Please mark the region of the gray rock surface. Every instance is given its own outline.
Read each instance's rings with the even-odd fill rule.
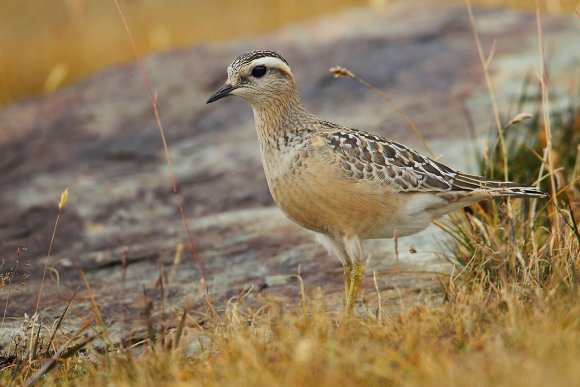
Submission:
[[[253,49],[275,49],[286,57],[293,69],[305,106],[328,120],[384,135],[420,149],[420,141],[386,102],[350,79],[333,79],[327,68],[342,64],[387,93],[413,118],[443,162],[466,170],[474,167],[462,108],[465,104],[482,134],[493,127],[493,118],[465,6],[414,0],[379,9],[359,8],[259,36],[164,53],[146,58],[143,63],[158,94],[159,107],[179,187],[215,307],[219,310],[250,287],[249,302],[259,297],[291,307],[299,305],[301,291],[294,275],[300,271],[308,296],[321,298],[339,312],[342,293],[342,267],[315,243],[309,232],[288,221],[274,205],[264,179],[251,110],[243,101],[231,97],[215,105],[205,106],[206,97],[224,82],[226,65],[241,52]],[[60,194],[68,186],[72,194],[60,221],[49,263],[58,273],[58,283],[53,271],[45,286],[41,305],[47,322],[60,314],[73,291],[79,289],[69,320],[71,326],[90,313],[90,298],[80,272],[84,271],[104,318],[119,338],[143,326],[144,301],[151,300],[158,314],[161,292],[157,282],[160,266],[169,275],[164,287],[166,315],[186,308],[196,317],[207,312],[193,258],[186,248],[175,270],[172,265],[178,244],[187,242],[170,184],[159,135],[142,77],[132,64],[107,70],[55,93],[13,104],[0,111],[0,255],[7,267],[19,266],[8,300],[6,326],[19,326],[18,318],[33,312]],[[399,263],[391,240],[368,242],[370,261],[363,289],[365,302],[377,304],[371,271],[376,270],[383,302],[437,293],[437,278],[430,274],[405,273],[405,268],[427,271],[449,269],[437,259],[437,229],[433,227],[423,233],[399,240]],[[497,40],[492,68],[494,86],[503,113],[508,114],[508,103],[519,95],[525,73],[539,67],[535,16],[503,9],[475,9],[477,22],[486,51]],[[573,18],[545,17],[544,26],[554,85],[566,86],[580,64],[578,41],[580,23]],[[126,250],[129,263],[124,282],[122,260]],[[7,287],[0,293],[2,306],[8,297]],[[18,258],[18,246],[27,246]]]

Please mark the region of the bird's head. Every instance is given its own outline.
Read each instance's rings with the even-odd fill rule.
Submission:
[[[286,60],[280,55],[273,51],[255,51],[241,54],[228,66],[227,71],[228,75],[227,80],[223,86],[210,96],[206,103],[210,103],[230,95],[238,96],[249,102],[252,106],[256,107],[274,101],[278,100],[296,92],[294,80],[289,66]]]

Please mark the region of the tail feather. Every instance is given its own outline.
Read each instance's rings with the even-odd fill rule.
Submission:
[[[493,196],[527,197],[545,197],[546,194],[534,187],[521,185],[513,182],[505,181],[506,182],[490,180],[480,176],[472,175],[459,172],[455,177],[453,183],[452,190],[466,191],[483,190]]]

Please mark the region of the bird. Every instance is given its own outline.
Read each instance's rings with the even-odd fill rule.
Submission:
[[[489,198],[502,197],[544,197],[544,193],[533,187],[506,181],[497,181],[458,171],[395,141],[360,130],[349,128],[323,120],[305,108],[301,103],[292,71],[286,59],[275,51],[262,50],[242,53],[227,68],[227,81],[207,99],[207,105],[228,96],[239,96],[251,105],[258,137],[263,166],[269,190],[276,204],[288,218],[297,224],[316,233],[316,238],[329,253],[337,257],[343,265],[344,295],[344,308],[347,313],[351,313],[355,304],[364,272],[363,240],[402,237],[422,231],[438,218],[450,212]]]

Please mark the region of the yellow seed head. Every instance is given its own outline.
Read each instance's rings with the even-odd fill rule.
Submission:
[[[70,189],[66,188],[61,195],[61,197],[58,205],[58,209],[61,210],[67,202],[69,197],[69,190]]]
[[[344,77],[354,77],[354,75],[346,68],[339,66],[335,66],[331,68],[328,71],[334,74],[335,78]]]
[[[519,113],[508,122],[504,129],[506,129],[511,126],[520,122],[527,119],[533,118],[533,116],[531,114],[527,113]]]

